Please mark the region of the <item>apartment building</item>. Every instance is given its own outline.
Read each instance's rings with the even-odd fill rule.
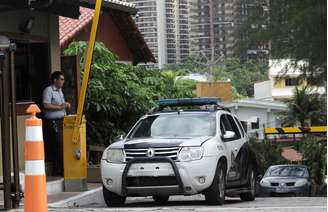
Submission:
[[[276,60],[272,59],[274,60],[269,60],[269,65],[268,76],[269,80],[255,83],[254,86],[254,98],[257,99],[263,99],[261,100],[270,99],[279,100],[292,98],[296,87],[300,88],[307,85],[311,88],[310,91],[315,93],[324,94],[326,91],[324,86],[320,86],[310,85],[308,83],[305,79],[300,78],[302,71],[298,68],[293,65],[292,64],[290,59],[282,59]],[[305,62],[301,61],[296,64],[300,67],[305,65]]]
[[[205,57],[209,61],[215,61],[220,58],[227,59],[225,58],[237,57],[243,59],[256,59],[259,57],[263,58],[263,55],[268,55],[268,51],[267,46],[260,46],[253,44],[248,45],[246,49],[238,52],[238,41],[247,40],[249,30],[244,30],[241,28],[248,20],[249,14],[254,7],[254,0],[189,0],[189,12],[190,34],[190,51],[191,55]],[[257,30],[255,24],[251,30]]]
[[[189,0],[190,26],[190,49],[191,55],[206,57],[208,59],[213,61],[222,56],[228,58],[233,56],[233,49],[235,41],[234,31],[239,22],[236,18],[236,13],[237,5],[235,1],[221,0]]]
[[[147,44],[151,50],[157,61],[154,67],[162,68],[166,65],[179,63],[189,56],[189,32],[188,9],[188,0],[124,0],[127,2],[135,4],[139,14],[136,15],[135,20],[141,33],[142,33]]]

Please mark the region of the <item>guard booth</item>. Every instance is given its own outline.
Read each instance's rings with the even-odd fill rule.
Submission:
[[[0,48],[0,101],[1,109],[0,118],[1,122],[0,137],[1,144],[0,159],[0,181],[0,192],[4,198],[4,209],[17,208],[22,193],[19,185],[21,181],[19,172],[24,170],[24,151],[25,129],[24,122],[28,115],[24,112],[28,106],[33,103],[42,106],[42,92],[45,87],[50,84],[50,73],[61,69],[65,75],[65,83],[64,92],[74,108],[72,112],[78,112],[75,117],[69,116],[64,119],[64,138],[68,144],[64,149],[64,167],[73,166],[77,169],[64,168],[65,186],[71,190],[84,190],[86,174],[86,160],[85,141],[81,135],[85,134],[85,130],[83,118],[83,107],[88,79],[87,74],[90,70],[93,48],[96,36],[98,22],[102,2],[106,10],[111,9],[118,10],[116,15],[126,20],[117,24],[124,34],[131,39],[135,34],[140,33],[132,22],[131,9],[135,15],[137,9],[128,7],[125,2],[109,0],[1,0],[0,5],[0,36],[3,41]],[[59,16],[74,18],[79,18],[79,6],[87,7],[92,9],[96,7],[92,24],[87,57],[85,63],[83,79],[80,93],[79,57],[61,57],[58,24]],[[147,47],[141,36],[137,40],[138,45],[128,40],[135,56],[138,63],[145,56],[144,52]],[[147,56],[153,58],[149,50]],[[131,29],[129,33],[125,33],[127,29]],[[136,52],[137,45],[140,51]]]
[[[55,0],[37,0],[33,1],[25,0],[1,0],[0,3],[0,109],[0,139],[1,143],[0,160],[0,196],[3,200],[0,209],[9,210],[13,208],[17,208],[22,195],[20,184],[22,180],[19,173],[24,170],[24,150],[25,130],[24,121],[28,117],[24,110],[32,103],[36,103],[41,105],[42,91],[45,86],[49,85],[50,81],[49,77],[51,72],[61,69],[61,64],[58,29],[58,15],[74,18],[79,18],[79,0],[67,0],[63,1]]]

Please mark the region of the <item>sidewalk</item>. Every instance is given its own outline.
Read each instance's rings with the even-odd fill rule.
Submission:
[[[83,192],[61,192],[53,194],[48,195],[48,207],[51,208],[76,207],[98,203],[102,203],[104,202],[102,194],[102,184],[94,183],[88,183],[88,190]]]
[[[103,204],[104,202],[102,194],[102,183],[87,183],[88,190],[83,192],[63,192],[64,187],[62,178],[55,178],[47,182],[48,202],[48,209],[55,208],[62,208],[79,207],[92,204]],[[3,191],[0,191],[0,211],[3,207]],[[24,199],[22,199],[20,205],[20,209],[12,211],[22,211],[24,204]]]

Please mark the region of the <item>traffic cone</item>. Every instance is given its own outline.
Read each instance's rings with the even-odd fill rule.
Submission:
[[[32,115],[30,118],[25,121],[26,129],[25,152],[25,183],[24,206],[24,212],[44,212],[48,211],[48,204],[46,186],[46,182],[44,157],[44,148],[42,128],[42,120],[37,118],[35,114],[41,112],[37,105],[32,104],[27,108],[26,112]]]

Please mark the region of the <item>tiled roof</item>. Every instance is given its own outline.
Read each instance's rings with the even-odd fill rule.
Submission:
[[[118,9],[114,9],[108,14],[110,14],[119,30],[120,30],[123,37],[124,38],[133,54],[134,58],[133,63],[146,62],[156,62],[154,57],[142,36],[131,16],[129,13],[122,11]],[[61,49],[65,48],[74,38],[76,36],[91,23],[95,10],[83,7],[80,7],[80,15],[79,19],[73,19],[65,17],[59,17],[59,31],[60,45]]]
[[[80,6],[80,15],[79,19],[73,19],[61,16],[59,18],[59,31],[60,43],[60,47],[62,47],[69,43],[72,38],[76,35],[89,24],[92,20],[94,14],[94,10],[91,8],[84,7]],[[125,2],[118,0],[104,0],[103,4],[102,5],[103,8],[108,8],[106,7],[116,10],[120,10],[125,11],[126,8],[129,12],[129,9],[136,10],[136,5],[131,3]],[[86,6],[90,6],[95,3],[95,0],[80,0],[80,4]]]
[[[302,161],[303,159],[303,155],[291,147],[286,147],[282,149],[282,151],[281,156],[287,160],[292,161]]]
[[[70,40],[87,26],[92,20],[94,12],[94,10],[87,8],[80,7],[80,11],[81,15],[80,15],[79,19],[73,19],[60,16],[59,19],[59,29],[60,45],[61,47],[67,44]]]
[[[59,19],[59,31],[60,47],[62,47],[68,44],[74,37],[76,35],[86,27],[92,20],[94,14],[94,10],[88,8],[80,7],[80,11],[81,15],[80,15],[79,19],[73,19],[65,17],[60,16]]]

